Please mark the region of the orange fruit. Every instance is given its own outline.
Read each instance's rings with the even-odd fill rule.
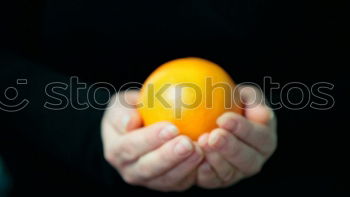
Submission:
[[[177,126],[181,134],[188,135],[192,140],[197,140],[200,135],[210,131],[217,127],[216,123],[216,119],[225,112],[231,111],[238,113],[242,113],[242,109],[239,100],[238,93],[235,89],[235,84],[231,78],[221,67],[214,63],[204,59],[191,57],[187,58],[177,59],[166,63],[155,70],[146,80],[141,90],[138,110],[143,120],[145,126],[162,121],[168,121]]]

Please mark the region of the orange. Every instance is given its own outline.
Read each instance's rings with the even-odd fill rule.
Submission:
[[[235,84],[231,78],[221,67],[214,63],[204,59],[191,57],[187,58],[177,59],[166,63],[157,68],[146,80],[141,90],[138,110],[143,120],[145,126],[162,121],[167,121],[176,125],[181,134],[188,135],[192,140],[197,140],[200,135],[210,131],[217,127],[216,123],[216,119],[225,112],[231,111],[238,113],[242,113],[242,109],[239,100],[238,93],[235,89]]]

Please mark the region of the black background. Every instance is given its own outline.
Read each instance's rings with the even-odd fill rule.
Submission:
[[[95,1],[69,0],[49,1],[12,1],[0,6],[1,12],[1,47],[7,51],[33,62],[45,65],[58,72],[68,75],[76,75],[87,82],[104,81],[109,82],[117,87],[126,82],[134,81],[141,82],[158,66],[166,61],[179,57],[196,56],[211,60],[221,65],[231,74],[236,82],[254,82],[262,85],[264,76],[271,76],[273,81],[283,85],[289,82],[301,82],[309,86],[318,82],[328,82],[334,84],[334,89],[328,92],[335,100],[334,108],[324,111],[315,110],[308,107],[297,111],[284,108],[277,110],[279,145],[277,151],[265,166],[263,171],[255,177],[244,181],[235,187],[225,190],[208,192],[237,193],[276,193],[305,192],[309,193],[346,192],[346,182],[342,182],[347,167],[345,161],[349,154],[345,136],[348,130],[347,102],[348,84],[346,68],[349,64],[348,59],[349,49],[348,12],[349,8],[346,3],[334,1],[228,1],[203,0],[151,1]],[[44,186],[61,191],[67,191],[73,188],[77,193],[105,190],[103,185],[94,185],[78,175],[49,160],[37,158],[33,154],[26,158],[34,163],[27,169],[18,169],[10,166],[17,179],[32,177],[42,168],[47,173],[38,180],[26,184],[34,191]],[[267,97],[277,100],[281,99],[280,90]],[[292,99],[301,99],[301,93],[293,92]],[[193,189],[191,194],[203,191]],[[116,192],[122,188],[115,187]]]

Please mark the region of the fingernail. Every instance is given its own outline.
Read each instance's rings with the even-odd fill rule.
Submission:
[[[205,146],[207,142],[208,134],[206,133],[202,135],[201,135],[198,140],[198,144],[202,147],[204,147]]]
[[[173,138],[173,137],[177,136],[179,132],[176,126],[172,125],[168,125],[160,131],[159,136],[162,140],[168,140]]]
[[[179,155],[183,155],[187,154],[191,152],[193,148],[191,142],[190,143],[189,139],[185,138],[179,141],[175,147],[175,150],[174,148],[175,153]]]
[[[219,133],[214,133],[213,136],[210,137],[209,140],[208,144],[212,147],[219,148],[223,146],[226,142],[226,140],[223,136],[218,134]]]
[[[125,130],[127,129],[128,124],[130,120],[130,116],[128,115],[124,116],[123,116],[121,121],[122,125],[122,129]]]

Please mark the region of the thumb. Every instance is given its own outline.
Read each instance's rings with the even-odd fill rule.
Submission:
[[[142,121],[139,113],[136,108],[137,103],[139,94],[139,92],[135,90],[131,90],[126,92],[121,92],[116,95],[113,101],[110,106],[110,113],[109,115],[111,122],[119,131],[124,132],[134,130],[142,126]]]
[[[259,105],[256,106],[251,108],[247,108],[245,112],[246,118],[254,122],[262,124],[268,124],[271,118],[272,114],[271,114],[272,112],[267,106]]]
[[[273,115],[273,113],[270,107],[266,104],[266,100],[261,90],[253,86],[243,86],[241,87],[240,88],[240,95],[245,107],[244,111],[246,118],[254,122],[267,125],[271,119]]]

